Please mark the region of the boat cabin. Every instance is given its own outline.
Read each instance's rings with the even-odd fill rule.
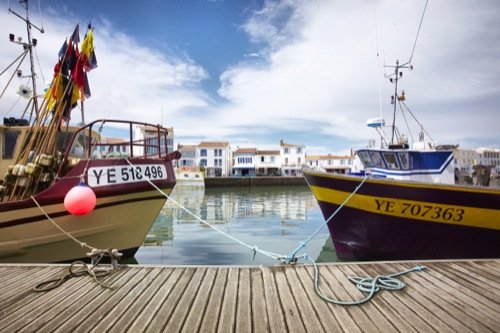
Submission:
[[[443,150],[425,151],[409,149],[381,149],[368,148],[355,151],[364,168],[365,174],[370,175],[374,177],[425,182],[453,184],[454,182],[453,157],[453,150]]]

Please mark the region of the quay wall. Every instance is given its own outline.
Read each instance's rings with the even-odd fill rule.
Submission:
[[[251,176],[253,177],[205,177],[205,187],[220,187],[243,186],[251,187],[254,186],[282,186],[303,185],[307,185],[304,177],[281,177],[279,176],[265,177],[258,176],[260,177]]]

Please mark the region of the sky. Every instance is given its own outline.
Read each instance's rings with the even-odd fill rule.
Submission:
[[[92,96],[85,103],[85,119],[114,118],[145,121],[174,128],[175,144],[196,144],[202,141],[228,141],[233,148],[279,149],[279,142],[305,145],[307,154],[344,154],[352,148],[364,147],[379,135],[365,124],[368,119],[382,116],[388,125],[392,123],[393,107],[390,102],[394,89],[387,76],[393,72],[396,60],[405,63],[411,60],[412,70],[404,70],[399,86],[406,94],[406,104],[432,139],[441,144],[458,144],[463,148],[500,147],[500,0],[429,0],[385,0],[161,0],[127,1],[94,0],[80,1],[41,0],[31,2],[30,18],[34,25],[44,28],[44,35],[33,29],[33,36],[39,40],[36,48],[37,80],[40,87],[49,86],[59,49],[78,23],[82,40],[89,20],[94,27],[94,43],[98,66],[88,74]],[[16,0],[0,2],[0,30],[6,35],[0,38],[0,70],[11,63],[21,52],[18,46],[8,42],[8,32],[25,37],[24,23],[8,11],[9,7],[21,15],[25,12]],[[15,78],[0,100],[0,117],[17,117],[23,112],[23,102],[14,94],[22,80]],[[418,137],[418,128],[408,115],[404,118],[398,110],[396,117],[400,130],[405,132],[405,119],[410,125],[408,136]],[[11,70],[0,76],[0,94],[10,76]],[[74,109],[71,122],[81,122],[80,112]]]

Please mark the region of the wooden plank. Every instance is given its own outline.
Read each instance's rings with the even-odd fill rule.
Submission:
[[[334,298],[340,301],[355,301],[363,298],[364,296],[361,292],[350,283],[346,277],[346,272],[341,269],[344,266],[328,267],[323,271],[325,282]],[[355,306],[347,306],[346,311],[348,316],[349,322],[354,322],[361,330],[366,332],[369,331],[375,332],[379,331],[375,324],[371,320],[364,312],[361,307]]]
[[[455,283],[452,279],[449,279],[440,275],[429,273],[431,274],[420,274],[414,278],[414,282],[419,283],[422,288],[428,285],[437,286],[432,290],[432,301],[445,309],[449,313],[465,326],[475,331],[487,331],[487,327],[482,324],[492,325],[497,321],[498,315],[499,303],[496,304],[496,309],[486,306],[475,299],[473,291]],[[481,317],[481,320],[476,319]]]
[[[252,324],[252,311],[251,307],[252,301],[252,288],[250,274],[251,276],[251,269],[239,269],[238,291],[236,309],[237,309],[236,316],[235,331],[239,333],[249,333],[253,331]]]
[[[331,327],[323,327],[323,318],[318,315],[313,306],[309,297],[309,295],[298,277],[298,267],[293,266],[285,270],[285,272],[289,287],[297,307],[300,317],[306,332],[324,332],[331,331]]]
[[[300,312],[291,291],[292,286],[287,282],[285,271],[291,267],[281,266],[276,266],[274,270],[274,274],[278,292],[281,303],[281,308],[283,312],[289,332],[302,332],[306,331],[301,316]]]
[[[180,299],[173,311],[172,315],[166,324],[163,330],[169,332],[180,332],[183,326],[199,290],[205,275],[208,269],[204,267],[195,269],[193,277],[188,284],[184,290]]]
[[[429,325],[420,319],[411,306],[407,302],[403,302],[393,294],[399,291],[394,292],[382,290],[376,294],[370,303],[373,303],[376,308],[400,331],[405,332],[432,332],[433,330]],[[382,272],[379,266],[371,266],[361,265],[364,270],[363,274],[370,276],[374,276],[385,273],[385,274],[394,272],[387,272],[385,268]],[[354,272],[351,268],[352,273],[354,276]]]
[[[98,284],[94,284],[93,288],[81,298],[80,303],[68,310],[66,319],[62,318],[60,322],[55,324],[60,324],[53,330],[56,332],[68,332],[89,331],[106,313],[113,305],[116,300],[121,298],[128,293],[130,289],[134,287],[142,278],[146,270],[140,269],[126,269],[126,268],[117,272],[116,276],[112,275],[112,283],[110,282],[114,289],[110,289],[104,288]],[[72,305],[70,301],[68,305]]]
[[[238,283],[238,268],[230,268],[228,273],[228,277],[226,283],[224,295],[221,309],[217,331],[221,332],[235,332],[235,314],[237,297]]]
[[[137,303],[138,299],[145,293],[149,293],[148,288],[155,280],[161,272],[162,270],[158,268],[144,268],[143,270],[145,274],[142,279],[138,281],[137,285],[126,293],[122,299],[118,299],[109,306],[108,309],[104,315],[99,315],[99,319],[90,332],[104,332],[116,327],[120,319],[124,318],[124,314],[129,308],[134,306],[141,307],[144,303]],[[88,321],[92,320],[90,317]],[[96,316],[94,313],[94,319]]]
[[[342,328],[339,317],[339,312],[346,312],[345,308],[339,307],[337,311],[336,306],[335,306],[321,299],[314,289],[314,272],[312,266],[296,266],[295,272],[299,281],[307,296],[314,311],[322,326],[324,331],[335,332],[345,331],[345,327]],[[353,327],[357,327],[352,323]],[[307,323],[305,327],[308,327]]]
[[[173,301],[170,297],[173,290],[177,283],[183,278],[185,273],[186,273],[186,277],[193,274],[187,271],[187,274],[184,268],[163,268],[162,270],[164,273],[160,275],[161,279],[159,285],[161,286],[145,306],[140,313],[137,313],[131,325],[128,327],[127,332],[135,333],[138,332],[147,331],[153,319],[160,315],[159,312],[164,302],[169,302]]]
[[[271,332],[284,332],[288,330],[288,328],[286,325],[284,315],[281,306],[273,272],[274,272],[274,267],[263,267],[262,270],[264,289],[265,300],[266,302],[267,316],[269,320],[269,327]]]
[[[147,331],[155,332],[166,331],[165,326],[169,323],[172,316],[175,310],[181,301],[184,292],[189,285],[191,281],[194,277],[196,273],[197,269],[193,268],[185,268],[184,272],[180,278],[176,282],[172,287],[172,291],[168,294],[168,298],[164,298],[161,305],[158,309],[155,316],[151,318],[151,320],[147,327]],[[199,273],[195,276],[199,277]]]
[[[51,267],[37,267],[32,270],[25,266],[20,271],[16,271],[17,277],[14,281],[7,283],[2,282],[2,286],[8,286],[7,290],[2,290],[2,294],[1,303],[7,302],[11,302],[15,299],[19,298],[20,295],[30,293],[33,287],[38,283],[60,276],[62,273],[67,272],[68,268],[59,266]]]
[[[413,300],[416,302],[411,304],[416,307],[417,302],[420,305],[423,312],[422,319],[434,327],[437,331],[460,331],[463,329],[463,325],[458,319],[450,315],[446,303],[441,301],[438,295],[439,290],[442,286],[441,283],[437,284],[433,283],[418,283],[423,276],[430,274],[430,270],[426,270],[418,273],[412,273],[402,277],[402,281],[407,281],[408,285],[404,290],[404,293],[408,300]],[[411,267],[401,265],[400,267],[396,265],[394,271],[403,271]],[[398,296],[401,297],[403,293],[399,293]]]
[[[369,317],[376,327],[382,332],[396,332],[399,330],[395,328],[393,317],[389,317],[386,315],[387,307],[387,303],[374,301],[370,301],[363,304],[360,308],[364,311],[365,315]],[[358,276],[363,278],[368,277],[375,278],[380,272],[376,274],[370,273],[369,268],[370,270],[374,267],[371,265],[359,265],[355,266],[342,266],[343,270],[346,274],[346,276]],[[362,292],[363,298],[369,294]],[[350,283],[351,288],[356,286],[352,283]],[[378,294],[373,297],[379,296]]]
[[[200,332],[216,332],[219,321],[220,313],[222,307],[222,303],[224,298],[225,288],[227,281],[229,270],[228,268],[218,268],[216,276],[214,283],[208,302],[204,317],[202,319],[201,325]]]
[[[165,281],[169,278],[173,271],[173,269],[165,269],[157,267],[150,268],[158,272],[153,280],[146,285],[144,290],[125,308],[125,311],[121,314],[119,319],[113,324],[112,330],[119,332],[125,332],[135,321],[144,309],[158,292]],[[145,284],[145,282],[141,282],[141,284]]]
[[[407,287],[399,292],[390,292],[382,291],[377,294],[373,300],[377,302],[379,298],[383,298],[388,303],[393,305],[390,306],[398,305],[397,310],[402,309],[413,319],[406,322],[418,331],[454,332],[453,330],[440,319],[440,317],[435,315],[435,305],[429,303],[421,302],[419,297],[414,297],[408,291],[413,289],[410,274],[401,278],[403,282],[407,283]],[[371,276],[392,274],[398,271],[394,266],[385,264],[373,264],[369,266],[363,266],[368,274]],[[400,271],[411,268],[410,267],[405,267],[398,270]],[[411,267],[416,266],[412,263]]]
[[[0,330],[4,329],[13,330],[14,328],[19,329],[34,318],[36,318],[35,314],[43,312],[43,303],[47,302],[47,298],[43,298],[41,294],[32,290],[34,281],[44,281],[47,279],[58,278],[60,275],[62,267],[58,267],[51,270],[44,269],[42,274],[32,274],[31,279],[25,278],[21,284],[13,283],[11,285],[15,293],[7,292],[2,294],[2,316],[3,320],[0,324]],[[6,295],[5,304],[3,299],[4,295]],[[41,277],[44,279],[42,280],[36,280]],[[63,273],[67,273],[67,269],[65,269]],[[50,295],[52,296],[55,292]]]
[[[298,331],[302,332],[359,331],[402,332],[444,332],[467,331],[500,332],[500,297],[498,289],[500,281],[500,260],[435,261],[421,262],[430,268],[398,277],[408,285],[400,291],[381,291],[370,301],[362,305],[346,307],[325,302],[316,295],[313,282],[314,274],[313,267],[309,265],[257,267],[153,267],[133,266],[120,269],[104,280],[114,286],[114,290],[105,289],[88,277],[73,278],[54,290],[38,293],[30,289],[37,283],[67,272],[68,265],[33,266],[25,265],[0,265],[0,282],[9,281],[0,285],[0,331],[113,332],[171,331],[270,332]],[[341,300],[353,300],[363,298],[363,294],[348,281],[346,275],[374,276],[402,271],[415,266],[416,262],[340,263],[320,265],[320,286],[325,293]]]
[[[199,331],[205,312],[213,285],[214,285],[214,281],[217,274],[217,268],[209,268],[206,272],[204,279],[202,281],[195,299],[184,322],[184,324],[182,328],[182,332],[195,332]]]
[[[251,294],[252,320],[251,324],[254,332],[270,332],[270,327],[269,320],[267,314],[267,306],[265,297],[263,276],[262,273],[262,268],[251,268]]]
[[[486,297],[493,301],[499,302],[500,298],[500,273],[496,275],[490,273],[485,275],[483,271],[475,270],[472,266],[458,265],[449,264],[451,265],[431,265],[432,268],[447,277],[457,285],[461,286],[466,290],[470,292],[471,298],[478,294],[480,298]],[[485,289],[491,291],[487,293],[482,293]]]
[[[340,300],[346,300],[341,298],[346,295],[339,293],[339,285],[337,279],[331,273],[328,269],[328,265],[318,265],[319,273],[320,278],[318,283],[320,290],[323,294],[325,296],[331,299]],[[348,310],[348,307],[343,306],[339,306],[334,309],[332,309],[339,324],[343,331],[356,332],[362,332],[361,328],[357,325],[356,321],[351,315]],[[341,266],[333,265],[333,269],[337,269]],[[314,274],[311,266],[310,271],[311,276]]]
[[[43,298],[48,298],[50,293],[53,293],[58,296],[53,300],[58,304],[46,308],[51,312],[46,312],[46,315],[38,318],[25,327],[26,331],[53,331],[63,324],[66,321],[80,312],[83,306],[99,295],[102,291],[102,287],[96,284],[92,278],[88,277],[82,277],[74,280],[69,280],[66,284],[71,285],[75,285],[75,291],[68,296],[65,296],[60,292],[66,289],[63,287],[59,287],[57,293],[56,290],[44,293],[42,291]],[[111,283],[120,278],[120,276],[128,273],[130,275],[135,274],[135,272],[127,272],[124,270],[116,272],[106,280],[106,283]]]

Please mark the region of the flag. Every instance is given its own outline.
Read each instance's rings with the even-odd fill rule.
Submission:
[[[83,73],[84,77],[84,85],[82,97],[83,99],[83,95],[86,99],[87,98],[91,97],[91,93],[90,90],[87,76],[86,72]]]
[[[93,37],[93,29],[89,29],[81,45],[81,51],[82,57],[81,55],[83,67],[86,71],[89,71],[97,67],[97,62],[96,57],[94,52]]]
[[[76,85],[77,86],[81,89],[83,89],[84,85],[84,75],[82,60],[82,56],[78,51],[78,49],[75,49],[75,55],[77,60],[71,74],[72,74],[72,79]]]
[[[67,41],[65,40],[58,54],[59,59],[62,59],[66,52],[67,46]]]
[[[72,42],[78,45],[79,42],[80,44],[79,29],[79,24],[77,24],[73,33],[71,37]]]

